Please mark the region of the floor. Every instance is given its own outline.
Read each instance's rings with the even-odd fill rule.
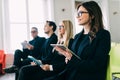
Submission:
[[[15,74],[13,73],[8,74],[0,75],[0,80],[15,80]],[[13,61],[13,54],[6,54],[6,67],[8,67],[12,65]]]
[[[15,80],[15,74],[13,73],[10,74],[0,75],[0,80]]]

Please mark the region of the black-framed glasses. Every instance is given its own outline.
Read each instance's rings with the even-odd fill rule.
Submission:
[[[76,16],[81,17],[83,13],[87,13],[89,12],[81,11],[76,14],[78,15]]]
[[[38,31],[36,31],[31,31],[31,33],[34,33]]]

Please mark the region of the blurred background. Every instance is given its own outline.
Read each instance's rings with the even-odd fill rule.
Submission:
[[[0,0],[0,49],[4,49],[7,53],[13,53],[15,49],[21,48],[21,44],[20,43],[25,40],[29,40],[31,39],[30,32],[31,27],[36,26],[34,27],[38,27],[39,31],[39,36],[45,36],[43,29],[45,21],[47,20],[51,20],[56,22],[57,26],[62,19],[68,19],[72,21],[74,25],[74,34],[78,33],[83,28],[79,26],[78,27],[77,22],[75,16],[75,6],[81,2],[86,1],[90,1],[88,0]],[[119,38],[120,30],[119,24],[120,26],[120,0],[95,0],[100,6],[102,10],[103,14],[103,18],[105,27],[107,29],[111,32],[112,40],[112,41],[116,42],[120,42],[120,36]]]
[[[75,14],[76,11],[75,8],[78,4],[84,1],[91,1],[89,0],[0,0],[0,50],[4,50],[7,57],[6,61],[8,65],[12,63],[13,55],[10,54],[14,54],[15,49],[20,49],[22,48],[21,43],[22,42],[25,40],[31,40],[31,38],[30,31],[31,27],[37,27],[39,30],[39,36],[45,37],[44,30],[43,30],[46,19],[47,20],[55,21],[57,25],[58,25],[61,20],[65,19],[70,20],[73,22],[74,26],[74,35],[82,30],[82,26],[79,26],[76,19]],[[112,42],[119,43],[120,41],[120,0],[93,0],[95,1],[99,4],[102,10],[103,14],[103,19],[105,28],[110,31],[111,35],[111,38]]]

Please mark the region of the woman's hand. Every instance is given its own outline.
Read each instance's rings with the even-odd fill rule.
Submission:
[[[41,68],[45,71],[50,71],[50,65],[46,64],[44,65],[42,65]]]
[[[42,65],[41,68],[45,71],[50,71],[50,65],[46,64],[44,65]],[[33,66],[35,66],[37,65],[33,62],[31,62],[32,67]]]
[[[66,51],[56,46],[55,49],[57,51],[61,54],[65,56],[66,52]]]
[[[58,50],[58,52],[66,57],[66,60],[71,60],[72,55],[69,50],[66,50],[66,51],[56,46],[55,48],[57,52]]]

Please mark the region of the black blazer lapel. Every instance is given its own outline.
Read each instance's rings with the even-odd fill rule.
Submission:
[[[52,49],[54,48],[49,44],[56,44],[58,40],[57,41],[57,37],[55,33],[53,33],[49,39],[49,40],[46,47],[46,51],[49,51]],[[50,50],[48,50],[49,48]],[[51,51],[51,52],[52,52],[53,51]],[[47,52],[47,53],[48,53],[49,52]]]
[[[71,48],[74,53],[78,53],[77,52],[75,49],[78,42],[82,34],[82,32],[78,34],[78,35],[74,40]]]
[[[78,49],[77,54],[79,56],[80,56],[85,47],[90,44],[90,42],[89,35],[85,37],[85,38],[81,43]]]
[[[50,48],[50,45],[52,42],[55,36],[55,33],[53,33],[49,39],[46,45],[46,50],[47,50],[49,46]]]

